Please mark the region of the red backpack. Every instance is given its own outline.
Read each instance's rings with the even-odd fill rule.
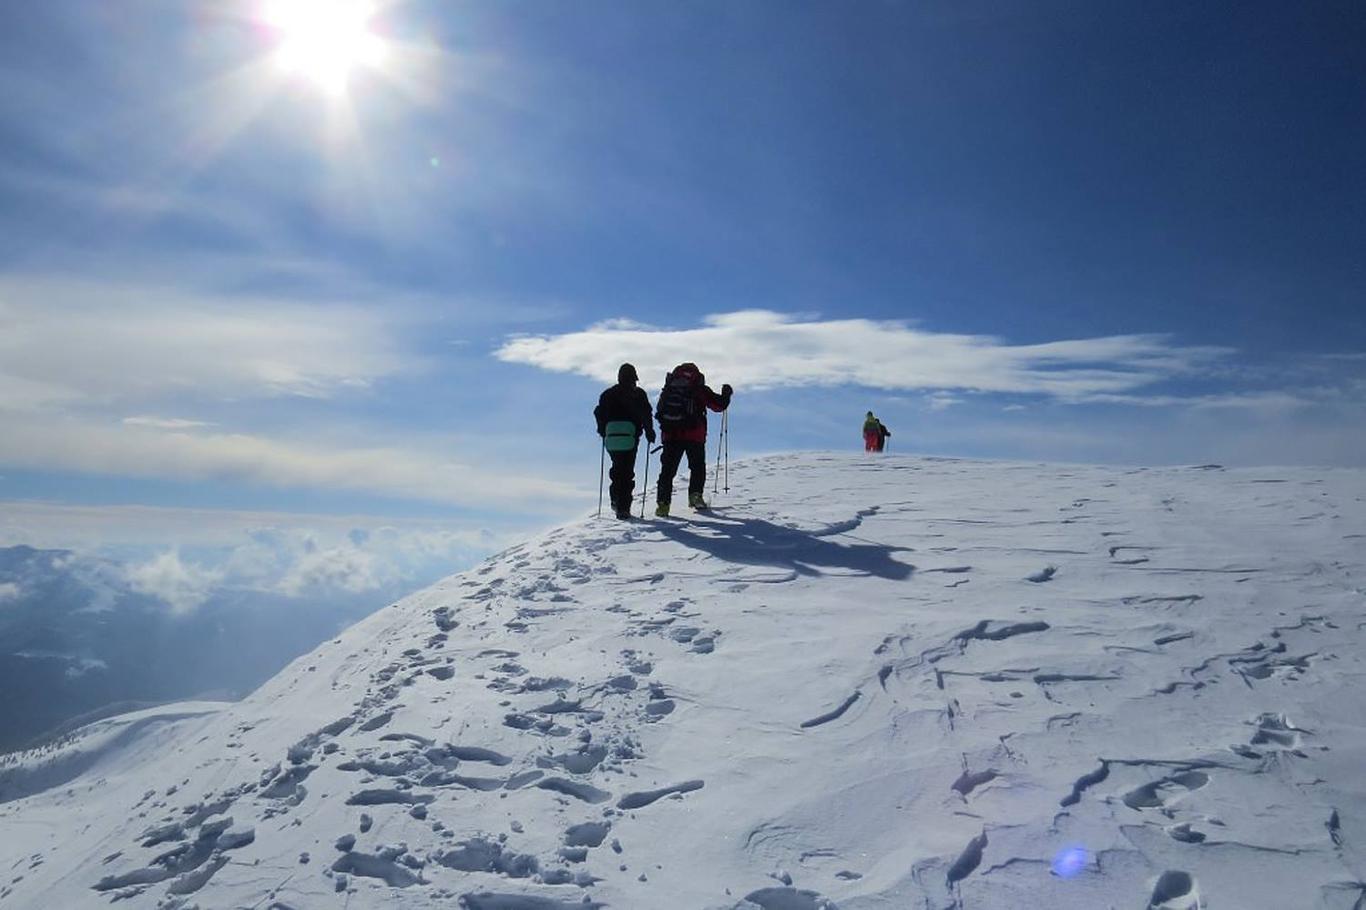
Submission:
[[[698,391],[704,383],[703,375],[694,363],[682,363],[666,375],[665,384],[659,395],[656,408],[656,417],[662,430],[672,432],[687,429],[699,423],[703,416]]]

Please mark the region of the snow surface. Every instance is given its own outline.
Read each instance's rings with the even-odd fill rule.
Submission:
[[[584,907],[796,910],[898,908],[1349,908],[1366,906],[1366,651],[1366,473],[1356,470],[1080,467],[889,456],[790,455],[737,464],[715,514],[627,524],[592,518],[545,534],[381,611],[294,663],[242,703],[177,705],[99,722],[41,751],[0,759],[0,908],[160,907],[245,908],[465,907],[469,910],[567,910]]]

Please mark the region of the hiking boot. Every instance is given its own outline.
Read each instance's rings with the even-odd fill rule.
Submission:
[[[656,517],[665,518],[669,516],[670,506],[669,502],[659,502],[654,513]]]
[[[620,520],[630,520],[632,516],[628,508],[624,510],[617,510],[615,513],[616,518]]]
[[[710,508],[703,498],[702,494],[689,494],[689,507],[698,511],[705,511]]]

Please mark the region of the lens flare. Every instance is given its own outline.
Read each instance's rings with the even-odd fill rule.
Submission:
[[[1054,874],[1064,879],[1070,879],[1081,873],[1090,861],[1090,855],[1084,847],[1074,845],[1063,848],[1054,857],[1051,867]]]

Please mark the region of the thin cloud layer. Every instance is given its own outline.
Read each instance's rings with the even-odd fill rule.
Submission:
[[[77,420],[57,421],[16,417],[7,421],[12,432],[0,434],[0,463],[27,468],[138,477],[244,481],[282,488],[298,487],[335,491],[352,491],[464,506],[587,501],[589,490],[571,483],[479,467],[472,463],[412,449],[391,447],[351,448],[308,446],[249,434],[171,431],[156,427]]]
[[[588,489],[487,460],[467,447],[453,452],[413,440],[417,432],[379,435],[366,425],[365,409],[431,366],[418,349],[411,307],[320,303],[283,297],[262,299],[129,280],[104,283],[47,276],[0,276],[0,411],[7,431],[0,435],[0,466],[95,475],[185,480],[365,494],[470,507],[585,502]],[[288,409],[296,425],[300,415],[323,415],[309,422],[315,433],[283,433],[277,416]],[[238,419],[222,423],[199,416],[226,412]]]
[[[483,551],[518,540],[525,524],[505,521],[495,523],[453,519],[418,519],[361,513],[322,513],[135,505],[79,505],[44,501],[0,500],[0,547],[25,544],[44,549],[95,551],[107,546],[156,551],[164,549],[169,541],[197,550],[238,548],[248,539],[258,542],[262,534],[293,536],[329,546],[354,538],[363,528],[366,540],[391,537],[403,540],[403,546],[419,553],[457,545]],[[236,567],[239,574],[247,569]]]
[[[157,599],[173,614],[188,615],[215,598],[266,595],[291,605],[318,603],[337,597],[365,599],[395,597],[462,569],[519,538],[525,531],[499,530],[467,523],[403,522],[372,515],[351,516],[116,506],[68,506],[46,503],[0,502],[0,550],[16,543],[65,551],[64,555],[32,564],[51,567],[0,583],[0,607],[32,590],[49,589],[59,576],[70,576],[90,591],[109,594],[87,608],[110,610],[123,588]]]
[[[292,599],[325,597],[330,594],[396,593],[457,571],[492,551],[495,538],[464,533],[379,527],[374,529],[354,528],[340,538],[305,528],[262,528],[249,531],[242,542],[226,548],[199,551],[192,559],[174,547],[125,568],[124,575],[132,590],[156,597],[178,615],[192,612],[216,595],[230,589],[281,595]]]
[[[312,304],[275,300],[222,299],[168,288],[99,284],[46,278],[0,279],[0,410],[36,410],[191,395],[215,399],[288,395],[325,397],[341,389],[365,387],[379,379],[412,368],[414,359],[404,356],[392,324],[382,313],[349,306]]]
[[[264,528],[251,531],[248,543],[232,548],[221,565],[232,585],[282,594],[292,598],[314,596],[331,592],[361,593],[402,589],[449,574],[494,551],[501,537],[484,532],[385,527],[355,527],[339,538],[306,528]]]
[[[622,321],[600,323],[582,331],[558,335],[512,337],[495,353],[499,359],[611,382],[622,359],[634,361],[643,376],[660,375],[680,361],[696,360],[712,378],[752,389],[852,385],[891,390],[952,390],[1043,395],[1066,401],[1085,401],[1089,396],[1127,392],[1168,379],[1200,372],[1230,352],[1223,348],[1174,346],[1162,335],[1122,335],[1014,346],[994,337],[928,332],[901,321],[876,321],[864,319],[803,320],[763,309],[708,316],[700,329],[669,330]]]
[[[145,415],[139,416],[124,417],[122,422],[126,425],[147,427],[170,430],[186,430],[206,427],[214,425],[208,422],[178,418],[165,418]]]

